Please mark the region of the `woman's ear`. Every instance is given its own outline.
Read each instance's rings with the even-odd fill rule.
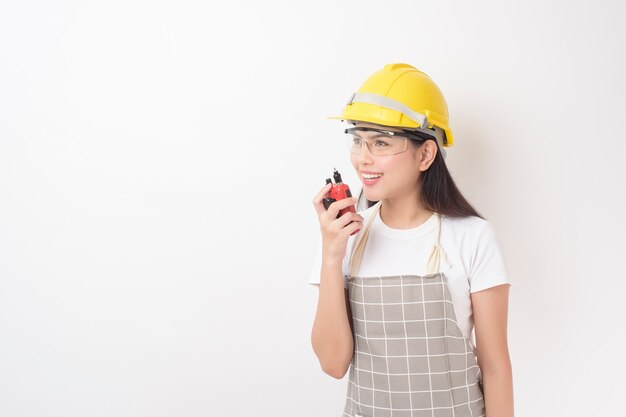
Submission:
[[[416,156],[419,164],[417,168],[421,171],[426,171],[430,166],[433,162],[438,151],[436,143],[431,140],[427,140],[417,149]]]

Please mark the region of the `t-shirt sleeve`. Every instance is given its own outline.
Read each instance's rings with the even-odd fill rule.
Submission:
[[[470,293],[479,291],[503,284],[512,285],[509,281],[506,264],[498,243],[493,227],[489,222],[485,221],[478,235],[475,249],[470,264],[470,274],[469,278],[470,288]]]
[[[319,286],[320,282],[321,275],[322,257],[322,240],[321,235],[318,238],[318,242],[316,250],[313,259],[313,263],[309,280],[308,284]],[[344,258],[343,264],[342,268],[344,277],[344,288],[348,288],[346,273],[346,259]]]

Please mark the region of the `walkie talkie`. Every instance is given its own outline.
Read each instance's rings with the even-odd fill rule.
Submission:
[[[328,209],[331,203],[343,199],[347,198],[351,198],[352,196],[349,186],[343,182],[340,174],[335,168],[334,170],[333,177],[335,182],[322,201],[325,208]],[[341,217],[344,213],[349,212],[357,213],[354,205],[352,205],[340,210],[338,213],[337,218]],[[332,184],[332,180],[328,177],[325,182],[328,184]],[[350,234],[353,235],[357,233],[361,230],[359,229]]]

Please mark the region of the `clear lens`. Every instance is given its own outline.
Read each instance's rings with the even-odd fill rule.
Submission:
[[[397,154],[405,151],[407,147],[407,136],[390,136],[386,134],[386,131],[380,131],[366,139],[362,133],[352,129],[347,129],[345,141],[348,149],[351,153],[359,155],[363,152],[363,146],[367,146],[370,153],[375,156],[385,156]]]

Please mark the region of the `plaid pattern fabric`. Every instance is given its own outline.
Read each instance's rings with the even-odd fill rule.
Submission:
[[[440,258],[447,256],[440,245],[441,218],[438,212],[436,240],[427,263],[427,274],[423,276],[413,275],[373,277],[358,277],[357,273],[372,222],[382,204],[378,201],[362,232],[361,239],[355,246],[351,259],[348,287],[354,333],[355,352],[350,366],[347,396],[343,417],[485,417],[485,410],[481,373],[472,344],[465,336],[458,325],[445,274],[440,272]]]
[[[458,327],[445,276],[441,272],[423,276],[395,276],[372,278],[350,277],[348,283],[354,328],[355,352],[350,368],[346,403],[343,415],[353,417],[446,417],[485,416],[485,410],[482,392],[482,379],[472,345]]]

